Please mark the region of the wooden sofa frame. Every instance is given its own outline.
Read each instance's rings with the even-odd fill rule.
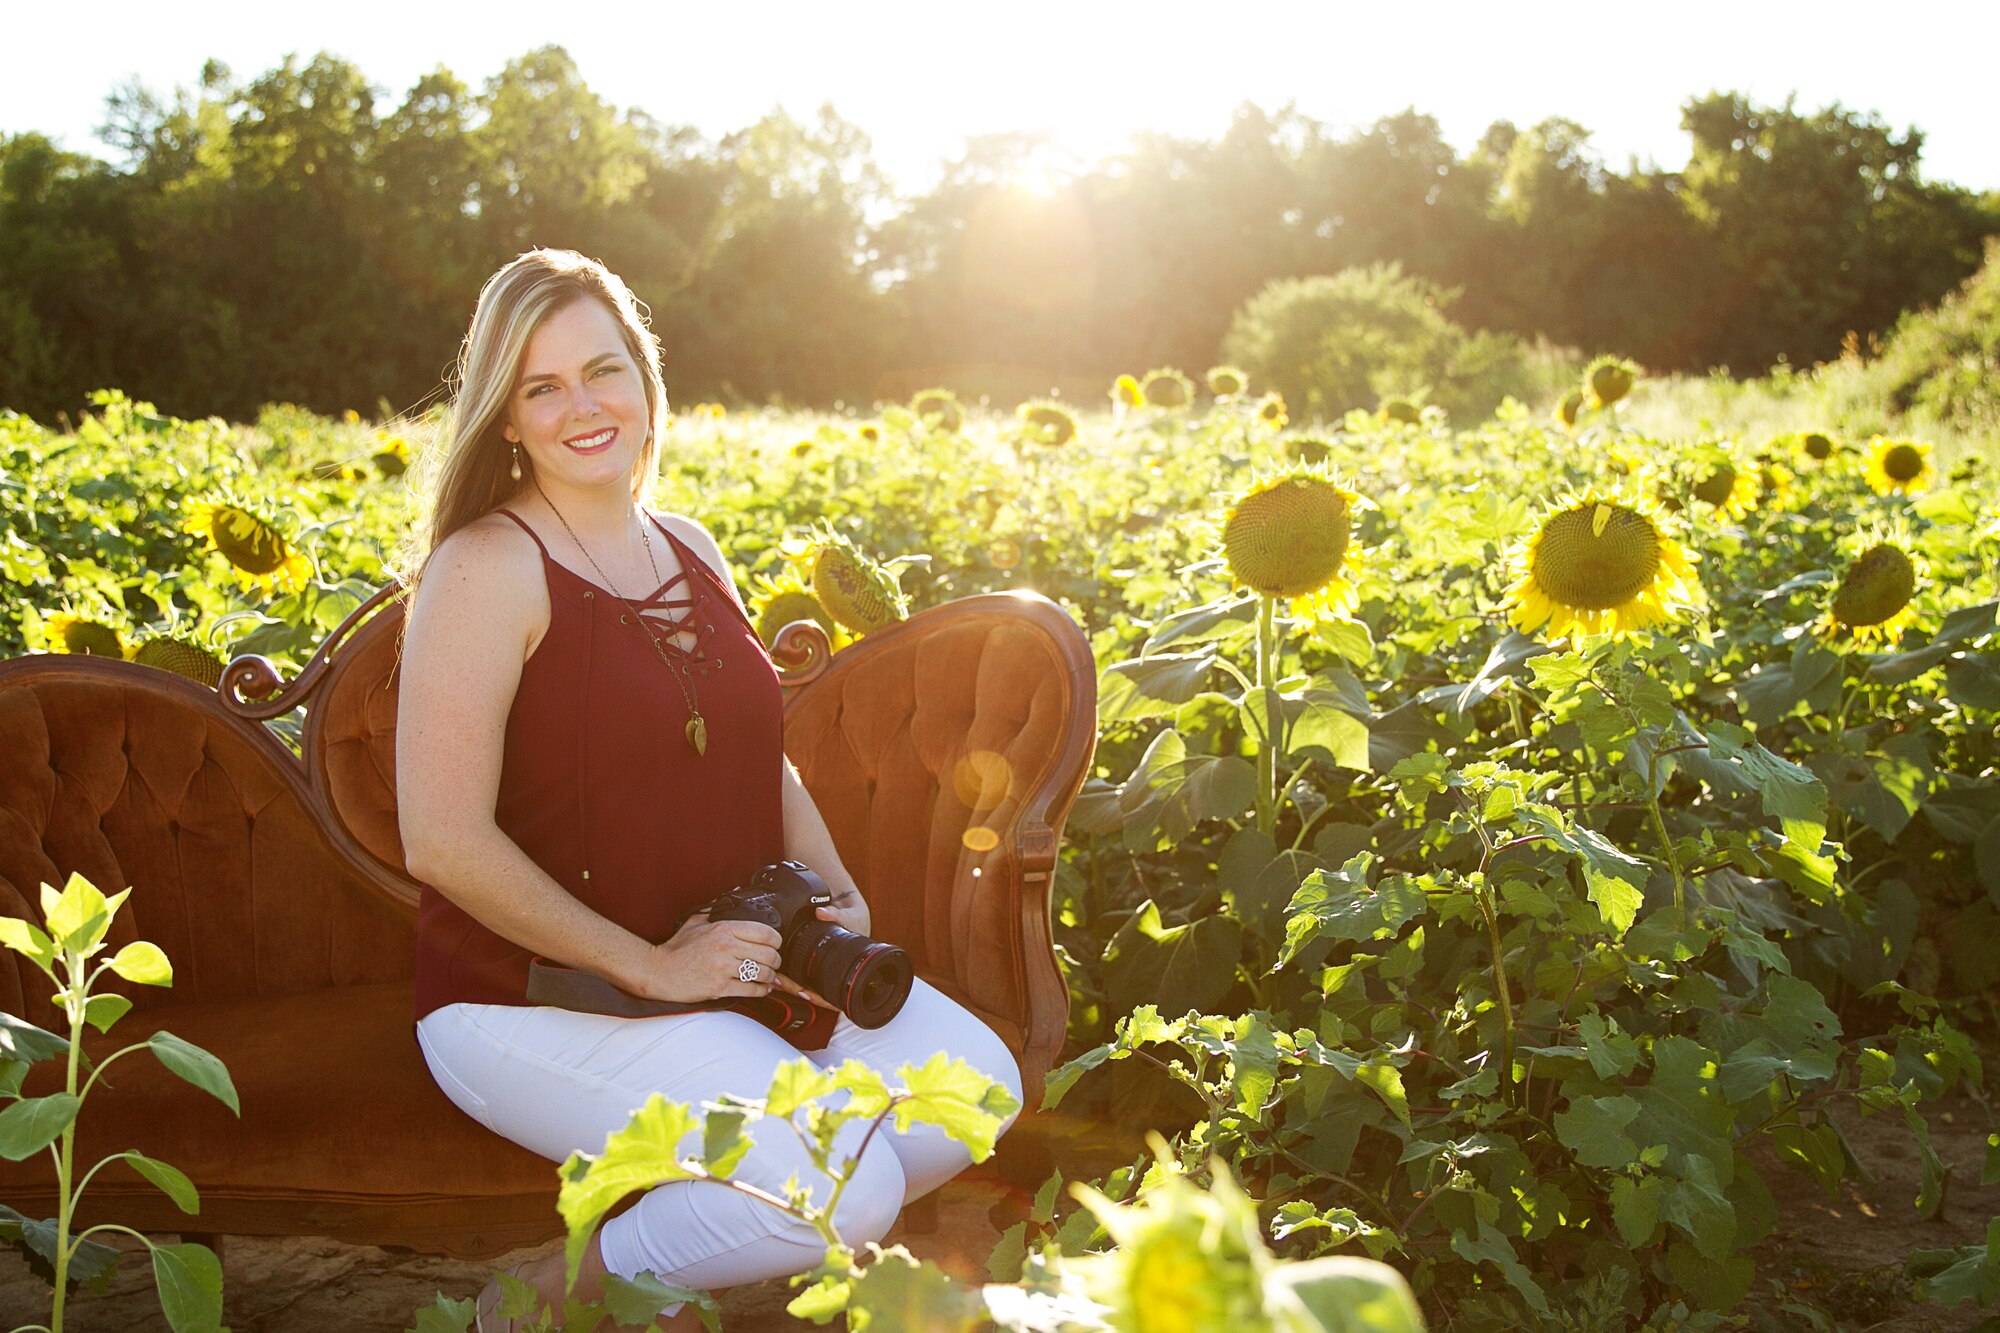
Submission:
[[[137,1007],[109,1037],[124,1045],[163,1028],[211,1049],[227,1063],[242,1095],[242,1119],[145,1060],[124,1061],[90,1100],[78,1125],[81,1161],[132,1148],[182,1167],[202,1191],[203,1210],[191,1219],[131,1172],[106,1171],[92,1183],[80,1216],[169,1233],[315,1235],[478,1259],[558,1235],[555,1168],[462,1115],[431,1083],[412,1035],[411,956],[418,887],[404,871],[394,805],[395,677],[403,602],[394,584],[346,618],[289,684],[261,657],[231,662],[218,689],[124,661],[44,654],[0,662],[0,913],[38,919],[37,886],[81,872],[107,891],[133,888],[112,940],[152,939],[176,968],[171,991],[124,988]],[[1095,672],[1086,638],[1060,607],[1034,593],[968,596],[873,633],[835,654],[817,624],[788,625],[774,650],[786,692],[786,747],[872,908],[875,934],[911,951],[919,975],[990,1022],[1018,1059],[1032,1110],[1066,1035],[1068,1000],[1047,917],[1060,828],[1088,769],[1095,736]],[[0,1201],[36,1218],[54,1213],[53,1169],[41,1157],[0,1166]],[[0,1009],[60,1027],[39,971],[0,954]],[[263,723],[305,707],[299,755]]]

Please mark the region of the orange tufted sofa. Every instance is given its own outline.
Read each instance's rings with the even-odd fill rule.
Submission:
[[[81,1161],[132,1147],[181,1167],[202,1190],[203,1212],[192,1220],[131,1173],[106,1171],[91,1185],[82,1216],[154,1230],[236,1234],[314,1234],[475,1259],[558,1235],[554,1167],[463,1117],[432,1085],[412,1036],[412,940],[417,887],[404,873],[394,796],[395,671],[402,603],[391,586],[349,617],[286,688],[262,658],[232,662],[218,691],[147,667],[87,657],[35,656],[0,662],[0,913],[36,918],[37,885],[80,872],[104,889],[134,888],[111,942],[144,937],[164,947],[176,971],[172,990],[128,989],[136,1009],[103,1042],[127,1043],[164,1027],[224,1059],[241,1093],[242,1119],[144,1059],[121,1062],[87,1104],[78,1130]],[[786,673],[786,746],[869,902],[877,935],[909,950],[921,976],[987,1020],[1019,1058],[1032,1108],[1065,1037],[1068,1001],[1046,917],[1060,827],[1087,770],[1095,733],[1095,673],[1084,635],[1056,605],[1030,592],[980,595],[937,607],[831,655],[817,625],[790,625],[774,653]],[[0,1165],[0,1200],[34,1217],[54,1213],[53,1171],[44,1157]],[[0,1008],[57,1028],[44,977],[10,953],[0,957]],[[263,723],[306,706],[298,755]]]

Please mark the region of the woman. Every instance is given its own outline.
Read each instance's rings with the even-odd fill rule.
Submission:
[[[480,1123],[554,1161],[595,1151],[654,1093],[695,1105],[724,1093],[763,1096],[775,1067],[800,1052],[744,1009],[780,990],[818,1007],[822,1066],[857,1058],[887,1073],[943,1049],[1021,1092],[1013,1057],[988,1027],[920,980],[897,1018],[869,1032],[779,971],[778,932],[757,922],[711,921],[694,909],[763,865],[788,857],[816,869],[835,896],[819,917],[865,935],[871,918],[812,801],[782,753],[780,689],[712,537],[696,522],[643,507],[667,410],[657,347],[628,288],[599,264],[567,251],[533,250],[505,266],[483,288],[459,359],[458,389],[409,610],[400,683],[397,764],[400,823],[409,871],[424,884],[417,939],[417,1037],[440,1089]],[[592,1299],[605,1272],[709,1289],[808,1271],[824,1257],[817,1234],[786,1214],[721,1185],[683,1181],[659,1187],[603,1226],[586,1259],[578,1295]],[[833,1220],[850,1246],[882,1238],[905,1203],[941,1185],[970,1161],[964,1148],[930,1125],[897,1134],[889,1124],[869,1144]],[[642,998],[715,1004],[707,1011],[631,1020],[526,1004],[527,963],[536,955],[591,972]],[[733,1175],[777,1195],[794,1174],[822,1206],[830,1192],[789,1130],[764,1133]],[[561,1253],[519,1273],[560,1309]],[[481,1328],[497,1328],[498,1280],[480,1295]],[[834,1159],[858,1152],[866,1127],[852,1124]],[[666,1326],[699,1327],[683,1310]]]

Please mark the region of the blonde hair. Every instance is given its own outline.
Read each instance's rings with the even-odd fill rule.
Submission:
[[[450,535],[500,506],[519,485],[510,476],[513,451],[502,435],[505,411],[530,340],[545,319],[579,300],[595,299],[615,317],[628,352],[641,370],[648,404],[648,436],[633,470],[632,493],[639,500],[651,480],[668,411],[658,338],[649,330],[647,312],[623,281],[599,262],[569,250],[536,249],[521,254],[490,277],[482,289],[450,380],[454,399],[437,447],[427,452],[415,484],[429,519],[413,528],[402,564],[412,589],[432,554]],[[520,460],[526,476],[532,477],[532,461],[523,453]]]

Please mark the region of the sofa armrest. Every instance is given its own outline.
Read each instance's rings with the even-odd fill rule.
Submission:
[[[1037,594],[1016,592],[962,598],[870,635],[831,658],[820,677],[794,693],[787,707],[787,749],[827,824],[844,863],[869,901],[877,935],[910,951],[919,973],[992,1021],[1016,1052],[1032,1105],[1065,1037],[1069,996],[1055,956],[1049,917],[1050,892],[1062,823],[1087,771],[1095,739],[1095,670],[1084,634],[1058,606]]]

